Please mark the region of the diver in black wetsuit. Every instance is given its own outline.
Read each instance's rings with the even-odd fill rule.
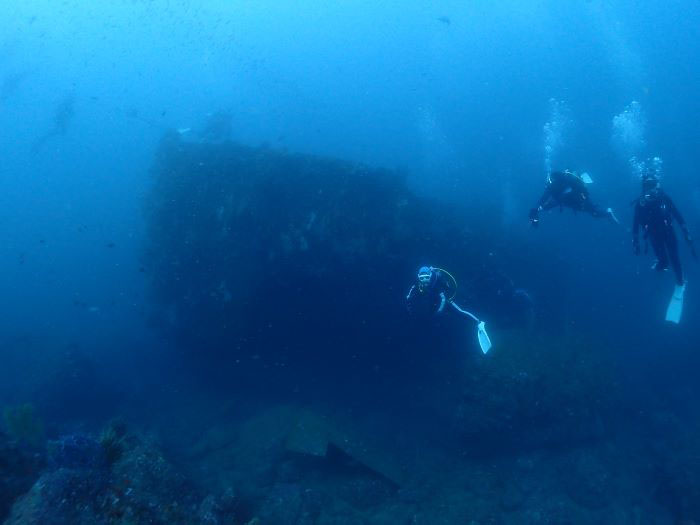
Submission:
[[[651,243],[653,249],[657,259],[652,267],[658,271],[668,270],[670,264],[674,272],[678,286],[683,286],[685,282],[678,252],[678,242],[673,226],[674,219],[678,224],[686,240],[690,245],[692,253],[696,256],[691,235],[682,216],[670,198],[660,187],[659,179],[653,175],[645,175],[642,180],[642,195],[634,201],[633,248],[635,256],[640,254],[639,230],[643,230],[643,238]]]
[[[446,304],[451,301],[456,291],[456,285],[452,279],[448,277],[446,273],[438,269],[423,266],[419,270],[417,278],[417,283],[411,287],[406,298],[408,311],[411,315],[422,316],[436,315],[442,313]]]
[[[427,317],[442,314],[447,303],[458,312],[474,321],[477,325],[477,335],[479,344],[483,353],[487,353],[491,347],[491,342],[485,330],[485,323],[471,313],[463,309],[453,301],[457,290],[457,283],[448,271],[437,268],[424,266],[419,269],[417,277],[417,283],[411,287],[406,297],[408,311],[413,316]]]
[[[588,213],[595,217],[605,217],[618,224],[618,221],[610,207],[604,211],[591,201],[586,184],[592,182],[586,173],[581,175],[568,170],[561,172],[553,172],[547,177],[545,190],[536,207],[530,210],[529,219],[533,227],[539,226],[539,211],[552,209],[557,206],[570,208],[574,210]]]

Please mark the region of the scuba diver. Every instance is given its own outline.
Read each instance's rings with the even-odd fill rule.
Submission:
[[[657,174],[648,172],[642,176],[642,195],[634,201],[634,219],[632,231],[633,239],[633,251],[636,256],[640,254],[639,230],[642,230],[644,240],[651,243],[656,259],[652,268],[658,271],[667,271],[670,263],[676,278],[676,284],[673,295],[667,310],[666,320],[678,323],[682,313],[684,292],[686,283],[680,261],[677,238],[673,226],[674,219],[678,224],[691,250],[692,255],[697,259],[692,237],[682,216],[670,198],[660,187],[660,180]],[[648,244],[644,247],[647,252]]]
[[[60,136],[65,134],[70,124],[74,117],[74,96],[69,94],[64,97],[55,110],[53,121],[53,127],[36,139],[32,145],[31,150],[33,154],[39,153],[47,142],[54,137]]]
[[[416,284],[412,285],[406,297],[408,311],[412,315],[424,317],[442,314],[447,304],[459,313],[468,317],[477,323],[477,337],[482,351],[485,355],[492,346],[489,338],[485,330],[485,323],[469,312],[458,306],[454,301],[457,289],[457,283],[453,276],[445,270],[432,267],[424,266],[419,269]]]
[[[618,224],[620,224],[610,207],[604,211],[591,201],[586,185],[593,182],[587,173],[579,174],[570,170],[551,172],[546,179],[545,191],[538,202],[536,207],[530,210],[529,219],[532,226],[537,228],[539,221],[539,211],[552,209],[557,206],[561,208],[568,207],[576,211],[586,212],[597,218],[605,217]]]

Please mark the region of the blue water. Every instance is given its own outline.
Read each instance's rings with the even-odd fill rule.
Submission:
[[[0,4],[0,267],[0,407],[31,405],[48,441],[78,432],[96,435],[114,417],[157,441],[165,456],[204,493],[218,494],[232,486],[245,502],[236,522],[293,523],[693,523],[700,520],[697,380],[700,316],[697,263],[680,237],[680,254],[688,283],[680,325],[663,319],[673,288],[673,275],[652,272],[652,253],[632,256],[632,201],[640,194],[639,165],[659,156],[662,183],[695,235],[700,235],[700,179],[696,173],[700,107],[700,3],[689,0],[663,2],[603,1],[388,2],[124,0],[94,2],[33,0]],[[269,456],[241,436],[257,432],[286,437],[285,419],[296,420],[301,409],[375,443],[372,457],[344,450],[362,469],[354,470],[331,456],[321,464]],[[486,319],[495,346],[485,357],[457,317],[416,322],[405,313],[404,298],[422,264],[447,267],[459,281],[458,303]],[[545,213],[537,230],[526,220],[550,171],[567,168],[590,173],[592,199],[616,210],[620,226],[567,210]],[[269,514],[270,498],[292,490],[321,490],[324,510]],[[228,186],[231,158],[277,159],[268,181],[262,168],[249,167],[250,186]],[[249,221],[231,226],[235,240],[216,229],[233,212]],[[401,481],[389,480],[378,456],[402,467]],[[521,288],[534,304],[526,313],[508,298]],[[296,157],[328,174],[325,180],[293,166]],[[347,479],[387,484],[382,488],[349,490]],[[208,135],[203,130],[218,114],[220,127]],[[370,178],[346,177],[366,169]],[[167,174],[180,172],[182,187]]]

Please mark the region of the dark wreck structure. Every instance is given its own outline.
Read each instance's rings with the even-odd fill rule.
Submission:
[[[449,267],[460,282],[459,300],[470,304],[478,292],[481,303],[488,292],[482,286],[497,269],[492,254],[499,249],[492,232],[474,226],[476,219],[456,207],[447,207],[415,195],[400,173],[337,160],[223,143],[189,143],[172,134],[163,139],[154,169],[155,183],[147,207],[149,236],[143,265],[152,279],[155,307],[154,321],[187,353],[220,366],[254,355],[261,364],[276,365],[286,373],[298,366],[326,373],[342,370],[344,379],[371,369],[392,367],[421,354],[415,339],[419,336],[405,313],[405,295],[422,263]],[[498,316],[483,305],[472,305],[482,316]],[[463,353],[472,352],[471,341],[462,336]],[[449,335],[451,327],[446,326],[436,332]],[[433,345],[442,343],[433,335]]]
[[[231,143],[190,143],[173,134],[163,139],[154,168],[155,181],[148,207],[149,240],[143,263],[152,280],[156,323],[182,353],[189,369],[205,374],[207,383],[221,382],[249,392],[287,399],[292,391],[298,399],[350,399],[356,404],[384,402],[411,411],[409,399],[435,406],[427,413],[452,427],[465,425],[463,436],[480,440],[484,432],[501,431],[495,441],[512,439],[522,444],[516,428],[538,418],[563,426],[550,435],[536,437],[534,445],[548,440],[587,439],[600,428],[600,412],[577,399],[577,392],[600,380],[600,372],[572,368],[579,390],[571,386],[568,373],[549,379],[548,388],[561,390],[551,402],[528,403],[551,365],[566,368],[565,361],[574,362],[583,343],[571,344],[565,352],[557,342],[544,345],[534,342],[526,324],[506,325],[502,270],[508,264],[509,250],[502,250],[498,232],[482,227],[490,218],[416,196],[401,173],[333,159],[247,147]],[[452,269],[459,283],[458,300],[489,320],[496,346],[493,355],[482,358],[470,326],[462,318],[412,319],[405,310],[405,297],[419,265],[433,264]],[[569,398],[572,412],[581,418],[562,418],[549,406]],[[555,295],[558,284],[554,269],[548,279]],[[490,407],[483,419],[478,407]]]

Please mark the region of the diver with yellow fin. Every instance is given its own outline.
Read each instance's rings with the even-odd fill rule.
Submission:
[[[419,316],[438,315],[443,313],[445,306],[449,304],[453,309],[477,323],[477,338],[482,351],[485,355],[492,346],[488,335],[485,329],[485,323],[471,313],[458,306],[454,301],[457,290],[457,282],[451,274],[443,269],[432,267],[424,266],[419,269],[417,276],[417,281],[410,289],[406,297],[407,307],[410,314]]]

